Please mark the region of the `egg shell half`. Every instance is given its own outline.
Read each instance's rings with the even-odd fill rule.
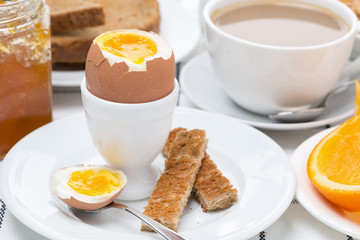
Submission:
[[[84,210],[89,210],[87,211],[96,210],[102,208],[108,205],[116,199],[124,188],[125,187],[121,188],[119,192],[118,192],[110,198],[109,199],[102,202],[96,203],[88,203],[81,201],[78,200],[73,197],[70,197],[70,199],[66,199],[60,198],[59,199],[68,205],[77,209]]]
[[[111,65],[108,59],[104,57],[103,53],[97,43],[93,42],[89,50],[87,58],[85,71],[87,87],[90,92],[96,96],[105,100],[121,103],[142,103],[157,100],[166,96],[174,89],[175,65],[175,60],[173,51],[170,58],[166,59],[161,57],[148,60],[146,61],[146,71],[129,71],[128,65],[124,62],[118,62]]]
[[[63,202],[72,207],[83,210],[95,210],[106,206],[115,200],[123,190],[127,183],[127,177],[122,171],[103,165],[90,165],[86,166],[82,164],[61,168],[55,171],[52,176],[52,191],[56,197],[60,199]],[[69,168],[77,168],[73,170],[94,169],[108,169],[119,172],[121,178],[123,182],[123,186],[116,192],[112,192],[113,195],[106,199],[102,200],[96,200],[96,202],[86,202],[75,198],[75,197],[71,196],[68,198],[66,198],[59,196],[62,193],[58,193],[56,189],[58,188],[59,181],[56,180],[57,173]],[[66,187],[78,196],[83,194],[73,192],[75,191],[68,186]],[[65,178],[66,182],[69,179]],[[88,199],[92,197],[87,196]],[[69,193],[72,195],[74,194]]]

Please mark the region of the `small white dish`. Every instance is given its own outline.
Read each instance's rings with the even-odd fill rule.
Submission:
[[[161,14],[160,30],[159,34],[166,40],[167,40],[173,49],[175,57],[175,62],[178,63],[185,61],[191,54],[198,45],[201,38],[201,27],[197,15],[190,10],[186,8],[175,0],[159,0],[160,16]],[[54,70],[52,73],[52,85],[55,87],[79,87],[82,80],[85,74],[83,70],[75,70],[71,71],[65,70]]]
[[[341,121],[351,116],[353,112],[355,89],[350,87],[342,92],[333,96],[330,100],[329,103],[324,112],[320,117],[312,121],[299,123],[280,123],[270,119],[266,116],[257,114],[246,110],[238,105],[230,99],[222,89],[216,78],[215,72],[212,68],[208,53],[204,52],[190,60],[183,68],[180,74],[180,85],[191,101],[198,107],[205,110],[225,114],[237,118],[243,122],[258,128],[277,130],[295,130],[313,128]]]
[[[320,221],[332,228],[355,238],[360,238],[360,230],[359,223],[352,221],[343,214],[345,213],[322,196],[313,185],[307,174],[307,161],[312,151],[319,141],[332,131],[336,127],[332,127],[316,134],[305,141],[296,149],[291,158],[296,174],[296,180],[297,184],[296,191],[296,198],[305,209],[312,215]]]
[[[272,224],[285,212],[294,196],[295,188],[295,179],[293,167],[287,156],[277,143],[261,132],[235,119],[226,116],[188,108],[175,108],[172,128],[180,126],[192,129],[197,128],[204,129],[209,139],[207,151],[218,167],[223,173],[239,191],[239,201],[229,208],[219,211],[204,213],[196,199],[190,198],[179,225],[178,231],[183,235],[191,239],[246,239],[258,234]],[[54,170],[64,166],[80,163],[104,164],[93,144],[87,128],[84,114],[79,114],[65,119],[56,121],[42,127],[28,135],[15,145],[5,157],[0,174],[0,191],[9,210],[22,222],[35,231],[51,239],[67,240],[80,239],[152,239],[157,236],[152,233],[140,231],[140,222],[120,211],[109,210],[93,214],[82,214],[76,215],[66,214],[51,195],[49,183],[50,177]],[[135,201],[126,201],[125,204],[141,211],[147,203],[147,199]],[[163,169],[164,165],[164,158],[160,156],[155,160],[155,164]]]

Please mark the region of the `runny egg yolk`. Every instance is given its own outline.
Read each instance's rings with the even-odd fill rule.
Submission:
[[[119,173],[112,171],[108,169],[89,169],[85,170],[74,171],[71,175],[68,184],[75,192],[86,195],[91,196],[100,196],[105,195],[117,190],[121,187],[123,183]]]
[[[106,51],[114,55],[125,58],[133,62],[133,63],[140,64],[144,62],[146,57],[154,56],[157,52],[157,46],[155,42],[150,38],[144,35],[138,33],[130,32],[110,32],[110,33],[99,36],[96,40],[102,50]]]

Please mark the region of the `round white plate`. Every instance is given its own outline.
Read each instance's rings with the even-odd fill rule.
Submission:
[[[316,218],[330,227],[358,239],[360,236],[360,230],[359,223],[352,221],[347,217],[345,216],[344,212],[323,197],[312,184],[307,174],[307,161],[312,151],[319,141],[332,131],[336,127],[332,127],[316,134],[305,141],[296,149],[291,158],[296,174],[297,185],[296,190],[296,198],[307,211]]]
[[[180,82],[181,87],[193,103],[200,108],[208,111],[222,113],[237,118],[243,122],[258,128],[278,130],[292,130],[312,128],[338,122],[349,117],[353,114],[354,99],[355,93],[355,88],[350,87],[342,92],[334,95],[330,100],[328,105],[323,114],[318,118],[312,121],[300,123],[280,123],[265,116],[253,113],[242,108],[233,102],[226,94],[218,83],[213,68],[212,68],[209,55],[205,52],[195,57],[184,66],[180,74]]]
[[[177,230],[183,235],[191,239],[245,239],[258,234],[277,220],[286,210],[294,196],[295,186],[295,177],[292,165],[283,150],[271,139],[259,131],[232,118],[217,114],[186,108],[176,108],[174,116],[173,127],[182,126],[191,129],[196,128],[205,129],[209,140],[207,151],[218,167],[223,173],[239,191],[239,201],[229,208],[219,211],[204,213],[196,200],[190,198]],[[140,221],[124,212],[114,209],[92,214],[78,214],[74,216],[69,213],[51,196],[49,182],[51,172],[60,167],[81,163],[104,163],[93,146],[88,132],[84,115],[80,114],[48,124],[31,133],[15,145],[5,157],[0,174],[0,191],[9,210],[22,222],[35,231],[51,239],[132,239],[152,239],[157,236],[152,233],[139,231]],[[147,199],[139,201],[129,201],[124,203],[141,211],[147,203]],[[154,162],[163,169],[164,159],[160,155]]]
[[[55,87],[79,87],[80,85],[81,80],[85,77],[85,71],[83,70],[53,70],[52,73],[52,86]]]
[[[160,30],[159,34],[170,43],[173,49],[175,57],[175,62],[178,63],[185,61],[197,46],[201,37],[201,29],[198,16],[182,5],[175,0],[159,0],[160,16],[161,14]],[[79,87],[81,81],[85,75],[83,70],[64,71],[54,70],[52,73],[52,85],[55,87]]]

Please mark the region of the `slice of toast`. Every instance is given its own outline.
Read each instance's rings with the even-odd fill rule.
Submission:
[[[96,3],[92,3],[87,1],[81,0],[46,0],[46,3],[50,6],[51,26],[51,33],[54,34],[72,30],[101,25],[105,24],[105,16],[103,8],[100,4]]]
[[[211,160],[209,155],[205,154],[204,158],[202,160],[201,166],[197,174],[193,190],[197,199],[198,199],[204,211],[215,210],[229,207],[234,203],[238,201],[238,193],[237,189],[233,187],[229,180],[225,177],[217,167],[215,163]],[[162,151],[163,155],[167,158],[171,157],[178,152],[176,149],[177,148],[175,139],[179,133],[186,132],[186,128],[174,128],[170,133],[167,141]]]
[[[159,32],[160,18],[159,6],[157,0],[88,0],[89,3],[94,3],[101,4],[104,10],[105,16],[105,24],[100,26],[65,32],[58,34],[53,34],[51,38],[52,56],[52,63],[84,63],[89,49],[93,39],[102,33],[108,31],[122,29],[138,29],[148,31]]]
[[[174,140],[175,145],[182,146],[177,148],[178,154],[174,155],[166,160],[168,167],[163,173],[159,179],[144,211],[144,214],[173,230],[176,231],[183,211],[191,194],[197,173],[200,167],[202,158],[204,157],[205,151],[207,144],[207,140],[205,135],[205,131],[196,129],[190,131],[180,132]],[[153,230],[143,223],[142,222],[141,231],[151,231]]]

